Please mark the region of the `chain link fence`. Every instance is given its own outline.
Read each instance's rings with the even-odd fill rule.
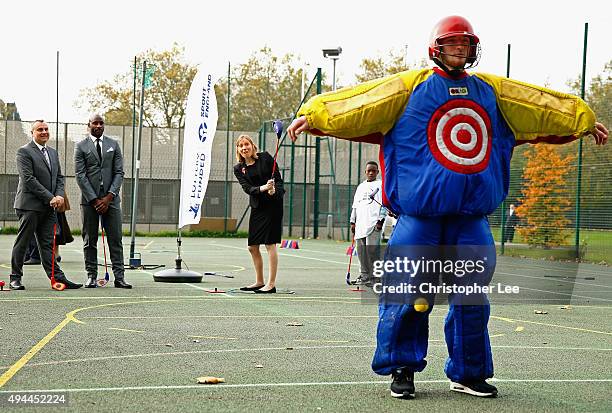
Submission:
[[[364,177],[365,163],[370,160],[379,161],[379,146],[339,140],[332,141],[303,135],[294,145],[288,138],[281,141],[277,160],[285,183],[284,235],[291,237],[312,237],[318,220],[319,238],[348,239],[348,224],[354,191]],[[576,234],[579,230],[580,256],[592,261],[610,261],[612,245],[612,154],[609,146],[596,147],[589,138],[584,140],[583,157],[580,166],[577,158],[578,142],[556,147],[560,157],[573,157],[563,178],[563,187],[548,192],[545,197],[558,197],[559,208],[532,207],[530,211],[523,211],[516,224],[514,237],[505,244],[506,253],[530,256],[535,249],[530,239],[521,233],[519,228],[526,225],[528,215],[541,214],[544,228],[549,221],[549,231],[565,233],[561,243],[538,246],[539,256],[570,257],[575,253]],[[183,130],[163,128],[143,128],[137,223],[137,230],[151,232],[176,229],[178,217]],[[270,122],[266,122],[259,131],[217,131],[212,150],[213,165],[202,211],[202,218],[229,222],[228,229],[246,231],[248,226],[248,199],[233,175],[235,160],[235,141],[240,134],[250,134],[261,149],[274,155],[277,139]],[[32,122],[2,121],[0,127],[0,221],[1,227],[16,226],[17,219],[13,207],[18,178],[15,159],[17,149],[31,140],[30,130]],[[73,154],[75,143],[87,136],[87,125],[63,123],[57,125],[50,123],[52,135],[49,144],[58,149],[62,170],[66,178],[66,191],[73,209],[66,215],[72,228],[80,228],[80,191],[75,181]],[[502,242],[502,233],[510,229],[502,225],[511,203],[519,207],[525,202],[525,191],[531,184],[525,177],[526,160],[532,144],[516,147],[511,166],[509,199],[488,218],[496,240]],[[130,228],[134,146],[132,127],[106,125],[105,134],[119,141],[123,148],[125,177],[121,195],[125,229]],[[319,183],[316,178],[317,138],[319,145]],[[577,202],[578,174],[581,170],[580,207]],[[315,202],[319,202],[319,218],[315,219]],[[330,234],[326,219],[329,214],[332,218]],[[559,172],[551,165],[549,174]],[[291,119],[285,119],[286,126]]]

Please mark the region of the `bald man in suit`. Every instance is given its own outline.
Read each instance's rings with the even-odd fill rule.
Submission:
[[[84,244],[84,259],[88,278],[85,284],[85,288],[96,288],[96,283],[98,271],[97,256],[98,229],[101,221],[104,227],[112,264],[114,279],[114,287],[119,288],[131,289],[133,287],[125,281],[124,272],[122,237],[122,214],[119,193],[124,178],[123,161],[121,148],[118,142],[104,134],[104,118],[98,114],[93,114],[89,119],[88,124],[89,134],[75,146],[75,173],[78,184],[81,190],[82,233]]]
[[[57,151],[47,145],[49,138],[49,127],[43,120],[36,120],[33,125],[31,131],[33,140],[18,149],[16,158],[19,180],[14,206],[19,220],[19,227],[12,251],[10,283],[10,288],[14,290],[24,290],[26,286],[22,284],[24,257],[31,240],[35,236],[41,256],[43,266],[47,276],[51,277],[52,264],[55,266],[54,271],[56,281],[65,284],[67,289],[75,289],[83,286],[69,281],[57,263],[52,261],[52,246],[54,225],[57,221],[55,210],[63,206],[64,202],[64,178],[62,174]]]

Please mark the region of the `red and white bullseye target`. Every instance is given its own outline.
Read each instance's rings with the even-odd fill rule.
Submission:
[[[465,99],[453,99],[444,104],[435,111],[429,122],[427,131],[429,148],[435,159],[446,168],[459,173],[470,174],[480,172],[488,166],[491,148],[491,124],[488,114],[480,105],[473,101]]]

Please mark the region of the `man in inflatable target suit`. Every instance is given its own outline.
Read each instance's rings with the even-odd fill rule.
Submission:
[[[429,57],[439,67],[407,71],[340,90],[315,96],[302,106],[287,132],[294,141],[301,132],[380,144],[380,163],[382,167],[384,204],[400,216],[386,253],[387,262],[397,257],[424,258],[419,248],[453,249],[454,258],[469,258],[481,264],[474,272],[479,286],[486,286],[490,282],[496,263],[494,241],[486,219],[501,203],[508,194],[511,155],[515,146],[525,143],[545,143],[564,144],[591,134],[599,145],[607,143],[608,132],[585,102],[577,97],[497,76],[480,73],[468,74],[465,69],[476,66],[480,57],[480,42],[469,22],[459,15],[443,18],[434,28],[429,45]],[[433,305],[433,294],[422,293],[418,288],[399,299],[383,292],[379,300],[379,318],[376,349],[371,367],[378,375],[392,375],[391,395],[400,398],[414,398],[414,373],[425,369],[428,337],[428,317]],[[452,390],[482,397],[496,397],[497,389],[485,381],[493,376],[493,363],[487,326],[491,310],[486,292],[472,294],[467,301],[465,291],[450,289],[448,293],[449,309],[445,322],[445,336],[449,355],[445,368]],[[414,272],[399,273],[400,267],[385,275],[382,280],[402,280],[413,285],[423,274],[413,266]],[[450,267],[451,278],[470,284],[473,279],[454,270]],[[427,299],[428,305],[413,305],[418,296]],[[438,276],[443,278],[450,271],[445,268]]]

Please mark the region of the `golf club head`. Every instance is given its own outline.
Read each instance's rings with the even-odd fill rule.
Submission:
[[[347,272],[346,279],[347,286],[348,285],[352,285],[351,283],[350,276],[350,272]]]
[[[66,287],[66,285],[60,282],[53,282],[51,285],[52,289],[58,291],[63,291]]]
[[[278,139],[280,139],[283,131],[283,122],[280,120],[275,120],[273,123],[273,128],[276,134]]]
[[[374,202],[375,200],[374,198],[377,193],[379,192],[380,188],[375,188],[375,190],[369,195],[370,203]],[[377,200],[376,202],[378,203]]]

